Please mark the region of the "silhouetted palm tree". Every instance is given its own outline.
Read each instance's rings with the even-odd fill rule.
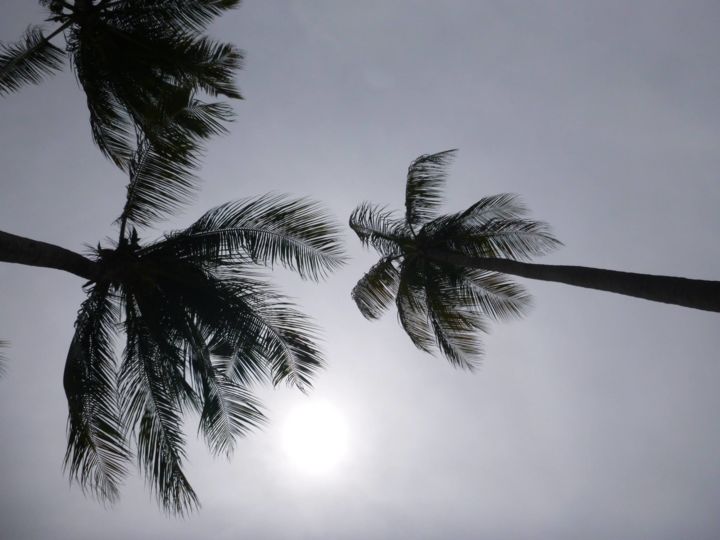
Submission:
[[[103,500],[114,500],[132,454],[128,440],[134,436],[138,460],[165,511],[181,514],[194,508],[198,501],[182,469],[184,439],[181,426],[184,413],[192,409],[199,414],[199,428],[213,452],[232,452],[235,438],[264,421],[261,408],[247,389],[252,382],[269,380],[276,384],[283,381],[304,389],[323,362],[314,340],[315,326],[268,284],[256,265],[271,266],[278,262],[306,278],[318,280],[344,262],[337,226],[316,203],[270,195],[225,204],[211,210],[187,228],[144,243],[136,230],[152,225],[185,201],[196,180],[184,165],[169,159],[145,139],[131,161],[127,200],[118,222],[121,233],[117,244],[96,247],[89,257],[55,246],[0,232],[0,261],[60,269],[85,278],[87,297],[79,310],[65,368],[64,384],[69,406],[68,445],[65,462],[71,478]],[[124,332],[125,344],[121,362],[116,363],[115,336]]]
[[[224,103],[202,103],[194,95],[199,91],[214,96],[241,97],[232,79],[242,60],[242,54],[233,45],[215,42],[202,35],[206,27],[215,17],[239,4],[239,0],[39,0],[49,11],[49,20],[58,24],[47,36],[39,26],[30,26],[19,43],[0,45],[0,94],[12,92],[26,84],[38,83],[47,75],[62,68],[65,57],[69,56],[78,81],[86,93],[93,138],[102,152],[123,169],[127,168],[138,139],[148,139],[157,149],[163,145],[177,154],[221,128],[221,122],[231,119],[233,111]],[[54,45],[50,40],[62,34],[66,40],[64,48]],[[175,124],[177,129],[168,132],[166,126]]]
[[[526,210],[514,194],[502,194],[483,198],[462,212],[437,216],[448,163],[456,151],[451,150],[435,154],[419,156],[408,169],[404,218],[375,205],[365,203],[355,209],[350,218],[350,225],[365,246],[372,246],[383,256],[354,287],[352,296],[363,315],[369,319],[377,319],[395,300],[401,325],[417,347],[430,353],[437,349],[454,365],[472,367],[473,360],[481,354],[478,332],[486,330],[487,319],[500,320],[521,315],[528,306],[530,297],[522,287],[506,276],[511,275],[596,289],[662,302],[711,311],[720,311],[720,282],[641,274],[583,267],[533,264],[525,261],[547,253],[560,245],[545,223],[525,218]]]

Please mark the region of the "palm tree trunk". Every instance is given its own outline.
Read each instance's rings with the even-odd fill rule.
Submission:
[[[77,253],[55,245],[30,239],[0,231],[0,262],[5,262],[63,270],[93,282],[97,277],[97,266],[95,262]]]
[[[616,293],[648,300],[715,312],[720,312],[720,282],[685,278],[634,273],[578,266],[551,265],[528,263],[506,259],[494,258],[471,257],[457,252],[434,251],[428,255],[437,260],[457,265],[499,272],[531,279],[555,282]]]

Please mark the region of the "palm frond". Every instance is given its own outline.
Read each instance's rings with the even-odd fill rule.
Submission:
[[[461,222],[451,235],[446,235],[444,246],[471,256],[504,258],[518,260],[529,260],[536,256],[545,255],[563,244],[554,237],[548,225],[543,222],[524,219],[505,220],[492,220],[481,224],[477,224],[471,220]]]
[[[202,90],[213,96],[225,96],[229,98],[243,99],[233,79],[234,72],[241,69],[244,57],[242,52],[232,44],[216,42],[205,37],[193,40],[180,48],[178,59],[183,75],[189,79],[193,86]]]
[[[256,263],[271,266],[278,263],[299,273],[301,277],[319,280],[346,262],[340,236],[340,228],[319,204],[303,199],[289,199],[282,196],[266,195],[258,197],[224,204],[209,211],[187,229],[168,235],[166,239],[145,248],[145,253],[157,250],[175,253],[179,258],[193,259],[207,264],[213,261],[217,264],[250,257]]]
[[[484,223],[497,220],[513,220],[522,218],[527,214],[528,210],[518,195],[510,193],[502,193],[491,196],[484,197],[459,214],[460,220],[472,220],[477,223]]]
[[[234,449],[235,439],[246,434],[264,424],[265,418],[260,404],[257,400],[248,390],[225,375],[215,366],[211,366],[203,381],[203,398],[204,406],[201,413],[200,424],[200,431],[204,434],[209,447],[215,453],[224,453],[229,456]]]
[[[90,119],[92,138],[102,153],[120,168],[126,171],[132,157],[136,139],[136,132],[131,115],[116,96],[110,80],[106,72],[97,66],[102,63],[101,51],[96,49],[92,43],[87,43],[73,32],[69,32],[68,46],[77,78],[85,92]]]
[[[435,217],[436,210],[442,201],[442,192],[447,174],[447,167],[458,150],[454,149],[428,155],[422,155],[413,161],[408,169],[405,202],[406,210],[406,221],[412,229]]]
[[[227,133],[227,129],[224,124],[232,121],[234,117],[234,112],[228,104],[219,102],[206,103],[194,98],[191,93],[188,98],[178,107],[169,112],[164,112],[164,123],[159,134],[161,138],[167,139],[171,147],[177,145],[179,141],[189,141],[197,145],[203,140],[213,136]]]
[[[146,138],[135,153],[129,167],[130,180],[128,185],[126,202],[118,221],[124,223],[128,221],[138,226],[150,226],[159,220],[174,212],[180,207],[190,202],[196,191],[199,180],[192,172],[199,165],[196,157],[191,154],[168,154],[154,146]]]
[[[395,256],[403,254],[401,244],[408,234],[406,224],[397,217],[395,213],[377,205],[364,202],[351,213],[349,220],[349,226],[356,234],[365,248],[371,246],[383,256]]]
[[[212,360],[206,337],[190,314],[185,312],[187,323],[182,333],[188,350],[189,362],[202,403],[199,431],[204,434],[210,450],[216,453],[224,453],[228,456],[233,452],[236,438],[244,435],[263,424],[265,419],[259,403],[248,390],[225,375],[222,370],[222,363],[219,367]]]
[[[397,315],[401,325],[415,346],[422,351],[432,354],[436,346],[436,339],[430,323],[430,315],[427,309],[427,302],[422,264],[415,260],[406,260],[400,272],[400,281],[396,298]]]
[[[38,84],[44,77],[62,69],[65,54],[63,50],[52,44],[44,35],[42,29],[38,26],[29,26],[25,33],[20,41],[15,43],[0,43],[0,95],[13,92],[27,84]]]
[[[400,273],[395,265],[396,257],[384,257],[377,263],[361,278],[353,289],[351,295],[363,316],[370,320],[379,318],[387,309],[396,297],[400,281]]]
[[[118,2],[110,4],[109,13],[113,20],[117,20],[118,24],[139,26],[146,28],[173,29],[174,31],[201,32],[217,17],[227,10],[233,9],[240,4],[240,0],[152,0],[150,1]]]
[[[84,491],[89,491],[102,500],[112,502],[117,498],[119,485],[126,472],[126,466],[129,456],[120,422],[116,389],[116,379],[113,341],[117,319],[117,308],[107,286],[96,285],[81,306],[76,323],[76,329],[67,358],[64,376],[64,385],[69,407],[68,434],[68,444],[64,462],[71,478],[79,483]]]
[[[504,275],[499,273],[471,268],[457,268],[450,270],[443,264],[444,272],[461,297],[477,311],[496,321],[502,321],[522,317],[532,305],[532,298],[525,288]]]
[[[224,335],[223,339],[232,345],[234,352],[231,363],[224,363],[227,377],[245,385],[249,378],[265,377],[259,366],[265,364],[275,386],[284,381],[304,391],[312,386],[313,378],[324,365],[323,356],[317,345],[318,331],[316,326],[290,302],[263,283],[249,279],[246,275],[238,275],[238,268],[224,268],[221,272],[224,285],[231,292],[238,317],[243,317],[245,331]]]
[[[255,347],[248,347],[239,356],[240,360],[255,354],[262,354],[270,365],[274,385],[286,382],[303,391],[311,388],[315,375],[324,365],[322,354],[315,342],[317,338],[318,328],[291,304],[286,301],[272,305],[264,306],[264,309],[258,310],[258,321],[261,325],[262,331]]]
[[[196,90],[207,90],[214,94],[240,97],[232,79],[234,72],[241,64],[241,53],[231,45],[217,43],[193,33],[175,31],[166,26],[156,28],[129,24],[130,20],[119,16],[114,18],[107,12],[90,27],[74,26],[68,34],[68,49],[72,54],[78,80],[87,94],[94,136],[99,148],[118,165],[125,168],[137,139],[148,139],[157,150],[167,141],[164,150],[178,155],[195,150],[198,141],[225,130],[221,123],[232,118],[232,110],[225,104],[204,104],[192,96]]]
[[[473,370],[483,352],[482,345],[478,337],[478,332],[487,332],[483,311],[478,310],[473,295],[465,295],[463,290],[449,279],[447,273],[433,264],[428,264],[424,275],[426,308],[437,347],[444,357],[454,366],[464,369]]]
[[[187,402],[189,389],[183,375],[184,358],[181,351],[175,346],[170,335],[161,327],[162,319],[151,299],[145,299],[139,302],[137,294],[126,297],[126,323],[127,343],[119,379],[123,404],[124,422],[127,430],[137,431],[138,460],[160,504],[169,513],[183,515],[200,506],[197,497],[182,469],[182,462],[185,457],[182,429],[182,418],[183,404]]]
[[[214,365],[225,377],[229,378],[245,388],[257,383],[269,382],[271,378],[270,370],[266,360],[261,354],[245,354],[244,350],[233,346],[229,342],[214,336],[210,341],[209,346]]]

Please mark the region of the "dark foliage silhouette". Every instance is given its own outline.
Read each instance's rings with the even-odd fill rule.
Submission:
[[[526,261],[549,252],[561,245],[545,223],[526,218],[527,210],[513,194],[501,194],[483,198],[462,212],[438,216],[447,167],[456,150],[418,157],[410,166],[407,177],[404,217],[368,202],[356,208],[350,218],[350,225],[365,246],[374,248],[382,257],[359,281],[352,291],[352,296],[362,314],[369,319],[377,319],[395,301],[400,323],[414,344],[425,352],[439,351],[454,365],[470,369],[482,353],[479,333],[487,330],[488,322],[522,316],[530,302],[530,297],[524,288],[510,279],[509,275],[563,283],[710,311],[720,311],[720,282],[623,272],[583,267],[533,264]]]
[[[0,45],[0,94],[13,92],[25,85],[38,83],[45,77],[61,69],[68,58],[86,95],[93,139],[103,153],[124,169],[128,168],[138,141],[147,140],[157,149],[180,156],[197,145],[198,141],[222,130],[222,123],[232,118],[231,108],[222,102],[205,103],[196,97],[197,93],[239,99],[240,94],[233,81],[234,72],[241,66],[242,54],[234,45],[213,41],[203,34],[208,24],[216,17],[239,4],[238,0],[41,0],[54,27],[47,35],[41,26],[30,26],[20,41]],[[53,44],[63,36],[64,46]]]
[[[269,284],[259,268],[281,264],[307,279],[320,280],[344,262],[338,227],[318,204],[305,200],[269,195],[224,204],[205,213],[189,227],[145,243],[138,232],[184,204],[197,178],[144,140],[131,160],[126,203],[118,220],[120,235],[116,244],[94,248],[88,257],[52,245],[0,232],[0,260],[64,270],[84,278],[87,297],[79,309],[65,367],[64,384],[69,406],[68,441],[65,464],[71,478],[104,501],[114,501],[134,450],[140,465],[164,510],[180,515],[198,506],[197,498],[182,468],[184,453],[183,417],[191,410],[199,415],[199,429],[213,453],[230,454],[237,438],[263,422],[262,408],[249,390],[254,382],[288,383],[304,390],[324,361],[315,341],[316,327]],[[116,342],[124,334],[124,349],[119,362],[116,357]]]

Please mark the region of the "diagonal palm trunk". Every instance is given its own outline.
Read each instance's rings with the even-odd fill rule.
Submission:
[[[91,260],[77,253],[55,245],[23,237],[0,231],[0,262],[5,262],[63,270],[93,282],[97,277],[97,264]]]
[[[508,259],[496,258],[472,257],[460,253],[441,250],[432,250],[427,255],[440,262],[498,272],[538,280],[554,282],[611,292],[649,300],[709,311],[720,312],[720,282],[669,276],[653,275],[577,266],[552,265],[528,263]]]

